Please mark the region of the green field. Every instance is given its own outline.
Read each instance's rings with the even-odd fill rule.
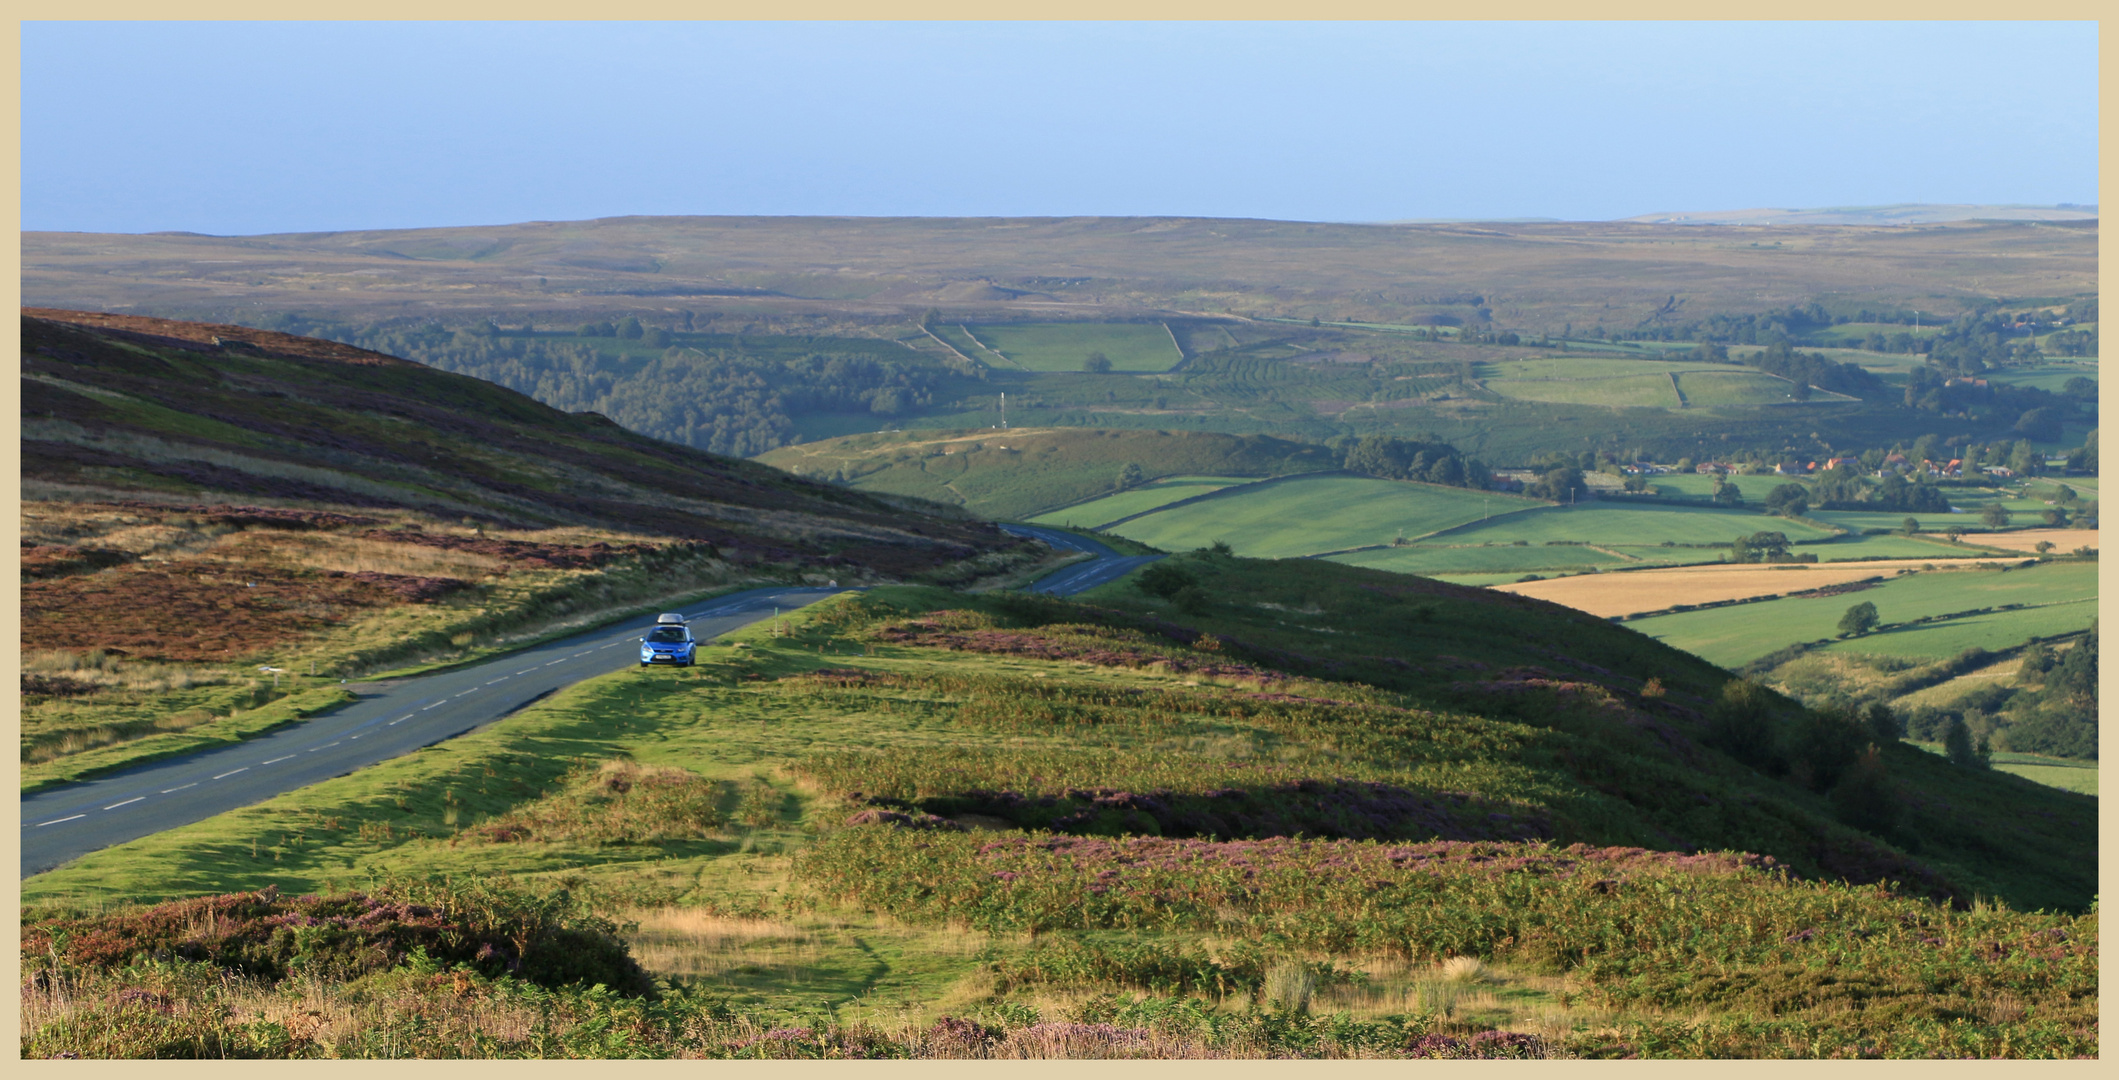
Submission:
[[[1781,531],[1792,541],[1820,538],[1830,534],[1806,523],[1739,510],[1645,504],[1622,505],[1610,500],[1574,506],[1547,506],[1483,524],[1471,524],[1447,534],[1447,543],[1466,544],[1523,539],[1534,545],[1553,539],[1605,545],[1652,546],[1668,541],[1674,544],[1730,543],[1735,537],[1762,531]]]
[[[1589,548],[1575,545],[1518,547],[1510,545],[1459,547],[1413,545],[1330,556],[1332,561],[1370,568],[1418,575],[1519,573],[1535,571],[1580,570],[1625,564],[1626,560]]]
[[[1893,535],[1854,535],[1804,544],[1797,549],[1799,554],[1814,554],[1823,562],[1870,558],[1911,559],[1976,557],[1983,552],[1951,545],[1938,536],[1931,539]]]
[[[1792,384],[1787,380],[1757,372],[1724,369],[1686,371],[1678,376],[1678,385],[1691,407],[1780,404],[1792,401]],[[1830,400],[1840,396],[1823,391],[1813,391],[1813,400]]]
[[[1490,379],[1483,384],[1494,393],[1514,399],[1619,407],[1648,407],[1675,408],[1680,404],[1668,374],[1595,378],[1532,380]]]
[[[2053,788],[2094,796],[2098,794],[2098,764],[2093,761],[2082,761],[2025,753],[1995,752],[1990,760],[1994,771],[2016,775]],[[1941,757],[1947,752],[1941,743],[1908,742],[1908,743]]]
[[[1858,601],[1874,603],[1883,622],[1891,623],[2013,603],[2057,606],[1988,614],[1903,630],[1886,631],[1831,646],[1845,651],[1924,658],[1953,654],[1972,644],[1991,649],[2020,643],[2028,638],[2083,629],[2095,615],[2095,603],[2058,603],[2097,596],[2096,564],[2068,562],[2008,571],[1937,571],[1903,575],[1872,589],[1837,596],[1786,598],[1628,621],[1629,627],[1723,666],[1734,667],[1797,642],[1833,638],[1845,609]]]
[[[1184,499],[1254,482],[1256,478],[1190,476],[1163,478],[1120,493],[1051,512],[1029,519],[1032,523],[1087,528],[1092,528]]]
[[[1486,387],[1496,394],[1521,400],[1621,407],[1626,406],[1667,408],[1775,404],[1789,401],[1790,384],[1785,380],[1756,371],[1726,365],[1611,358],[1589,358],[1565,356],[1483,364],[1478,368]]]
[[[1932,624],[1886,631],[1828,645],[1828,651],[1886,655],[1925,660],[1943,659],[1975,647],[1991,651],[2011,647],[2032,638],[2085,630],[2096,620],[2097,606],[2094,597],[2045,606],[1967,616]]]
[[[2098,381],[2098,363],[2093,360],[2071,362],[2050,362],[2034,367],[1993,369],[1983,376],[1991,381],[2036,388],[2059,394],[2068,380],[2079,377]]]
[[[1183,360],[1168,332],[1161,324],[1050,323],[977,325],[966,327],[977,340],[1027,371],[1078,372],[1091,352],[1102,352],[1118,372],[1165,372]]]
[[[1241,555],[1264,558],[1298,556],[1392,542],[1402,532],[1408,539],[1480,519],[1487,514],[1504,515],[1542,504],[1513,495],[1337,474],[1250,485],[1217,497],[1129,521],[1111,530],[1117,534],[1170,551],[1184,551],[1225,540]]]
[[[913,496],[956,505],[996,520],[1021,520],[1113,493],[1126,465],[1138,466],[1151,479],[1166,473],[1192,479],[1274,476],[1333,469],[1333,458],[1323,446],[1263,436],[1239,436],[1208,432],[1019,427],[1007,430],[885,432],[783,447],[762,455],[759,460],[806,477],[823,478],[863,490]],[[1088,382],[1099,377],[1072,376]]]

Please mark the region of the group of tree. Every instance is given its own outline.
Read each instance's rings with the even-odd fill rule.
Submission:
[[[1758,353],[1746,355],[1744,362],[1764,372],[1787,379],[1795,386],[1798,400],[1808,399],[1807,388],[1812,387],[1854,396],[1883,392],[1887,388],[1880,377],[1857,364],[1836,362],[1821,354],[1796,352],[1786,341],[1776,341]]]
[[[1900,719],[1888,706],[1876,704],[1860,711],[1850,707],[1802,708],[1749,679],[1731,679],[1707,709],[1706,740],[1710,746],[1767,775],[1786,778],[1826,796],[1837,817],[1847,825],[1889,837],[1900,822],[1903,796],[1884,766],[1878,747],[1897,741],[1904,731]]]
[[[1484,489],[1491,485],[1491,475],[1484,463],[1465,455],[1445,442],[1403,439],[1392,436],[1371,435],[1352,440],[1341,437],[1326,442],[1343,469],[1354,472],[1387,479],[1419,481],[1457,487]]]
[[[1739,536],[1732,543],[1731,561],[1737,563],[1766,563],[1817,562],[1815,553],[1794,554],[1786,534],[1778,531],[1760,531],[1744,536]]]
[[[2025,645],[2014,681],[1996,680],[1943,706],[1926,706],[1909,710],[1905,718],[1910,737],[1942,743],[1953,762],[1972,768],[1984,767],[1992,749],[2092,760],[2098,756],[2098,632],[2094,624],[2086,635],[2064,650],[2038,641]],[[1954,665],[1965,669],[1991,664],[1996,657],[1979,650],[1969,650]]]
[[[847,353],[783,351],[762,355],[724,345],[704,349],[673,345],[643,360],[637,353],[591,344],[604,335],[652,346],[648,329],[630,340],[631,324],[624,322],[594,326],[588,341],[480,333],[478,328],[450,333],[429,327],[351,335],[351,343],[503,385],[567,412],[597,411],[631,430],[718,453],[748,457],[783,445],[795,437],[795,415],[819,412],[897,417],[931,405],[950,369],[908,352],[902,360]]]

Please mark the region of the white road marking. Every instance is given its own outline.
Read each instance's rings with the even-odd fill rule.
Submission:
[[[407,714],[405,717],[401,717],[386,724],[386,726],[394,726],[407,720],[412,719],[415,714]]]
[[[521,675],[530,673],[538,669],[534,668],[516,672],[515,675]]]
[[[40,828],[49,825],[61,823],[85,817],[85,813],[39,823],[35,826]]]
[[[103,807],[102,809],[106,811],[111,810],[144,800],[144,796],[138,796],[136,797]]]
[[[577,658],[588,655],[594,650],[586,650],[573,654],[571,658]]]
[[[297,755],[286,755],[281,757],[273,759],[260,763],[262,765],[268,765],[291,759]]]
[[[244,771],[248,771],[248,767],[244,767],[217,775],[211,778],[213,780],[218,780]]]
[[[503,676],[489,681],[483,685],[489,686],[494,685],[509,678],[511,676]]]
[[[194,782],[169,789],[165,789],[159,793],[167,794],[197,786],[197,782]]]
[[[454,695],[452,695],[452,698],[459,698],[474,693],[477,688],[472,688]]]
[[[307,752],[318,752],[322,750],[337,746],[341,744],[338,740],[332,743],[313,748]]]
[[[546,667],[553,666],[564,662],[565,658],[560,658],[544,665]]]
[[[356,740],[362,737],[361,735],[353,735],[348,738],[351,740]]]
[[[420,711],[427,711],[445,704],[445,702],[439,701],[424,707]]]

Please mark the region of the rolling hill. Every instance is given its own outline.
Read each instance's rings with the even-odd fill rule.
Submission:
[[[567,414],[495,385],[342,344],[229,326],[31,308],[22,315],[22,752],[27,783],[256,733],[341,701],[340,678],[488,653],[545,633],[630,615],[649,605],[763,581],[969,581],[1036,567],[1051,554],[945,505],[842,488],[638,435],[594,414]]]

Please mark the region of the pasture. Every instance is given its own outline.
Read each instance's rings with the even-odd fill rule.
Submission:
[[[1616,617],[1683,604],[1704,604],[1798,592],[1875,578],[1889,578],[1902,569],[1917,569],[1930,563],[1889,561],[1832,564],[1718,564],[1637,570],[1504,585],[1497,588],[1558,603],[1602,617]]]
[[[1611,377],[1538,380],[1490,379],[1483,384],[1494,393],[1514,399],[1617,407],[1643,407],[1676,408],[1680,403],[1669,374]]]
[[[1761,531],[1781,531],[1792,541],[1823,539],[1829,532],[1803,522],[1732,509],[1620,503],[1612,500],[1592,502],[1573,507],[1547,505],[1504,519],[1481,523],[1475,521],[1447,534],[1449,544],[1466,544],[1523,539],[1537,545],[1552,540],[1639,547],[1663,544],[1727,544],[1737,537]]]
[[[1156,480],[1125,491],[1033,517],[1031,523],[1070,527],[1093,528],[1185,499],[1255,482],[1255,478],[1188,476]]]
[[[1431,577],[1443,574],[1520,574],[1526,572],[1580,571],[1625,564],[1622,558],[1595,549],[1577,545],[1519,547],[1511,545],[1460,547],[1409,545],[1330,556],[1331,561],[1369,568]]]
[[[1893,534],[1868,535],[1852,534],[1832,539],[1803,544],[1797,549],[1797,554],[1815,554],[1821,562],[1882,558],[1922,560],[1963,558],[1982,554],[1978,550],[1949,544],[1941,535],[1923,533],[1910,537]]]
[[[1994,650],[2012,647],[2032,638],[2085,630],[2096,620],[2097,606],[2093,597],[2042,606],[1970,615],[1927,624],[1884,631],[1833,643],[1825,648],[1832,651],[1933,660],[1954,656],[1971,647]]]
[[[2001,368],[1988,371],[1984,376],[1991,381],[2034,388],[2059,393],[2071,378],[2086,378],[2094,382],[2099,378],[2097,361],[2092,360],[2070,362],[2052,361],[2034,367],[2018,368]]]
[[[1193,504],[1153,513],[1112,528],[1116,534],[1169,551],[1184,551],[1225,540],[1240,555],[1263,558],[1299,556],[1392,542],[1402,532],[1408,539],[1479,520],[1486,515],[1499,518],[1543,504],[1514,495],[1339,474],[1290,478],[1268,484],[1251,484]]]
[[[1111,361],[1114,371],[1157,373],[1167,371],[1182,360],[1169,332],[1159,323],[1136,324],[1050,323],[973,325],[966,327],[978,342],[1022,368],[1033,371],[1060,372],[1081,371],[1084,360],[1093,352],[1101,352]]]
[[[2095,613],[2095,603],[2067,603],[2096,597],[2096,563],[2056,563],[2015,570],[1941,570],[1903,575],[1861,593],[1817,598],[1787,598],[1629,621],[1629,627],[1725,667],[1735,667],[1791,644],[1836,637],[1838,621],[1850,605],[1864,601],[1874,603],[1885,624],[2009,604],[2057,605],[2011,612],[2006,620],[1988,620],[1959,636],[1966,642],[1992,648],[2019,643],[2027,638],[2081,629]],[[1941,642],[1958,640],[1944,634],[1884,632],[1846,643],[1847,650],[1875,654],[1930,657]],[[2003,634],[2016,634],[2012,640],[1999,640]]]
[[[1621,407],[1676,408],[1775,404],[1791,400],[1788,381],[1756,371],[1730,365],[1620,358],[1559,356],[1480,364],[1477,369],[1487,389],[1502,396],[1522,400]],[[1818,392],[1813,401],[1839,397]]]

